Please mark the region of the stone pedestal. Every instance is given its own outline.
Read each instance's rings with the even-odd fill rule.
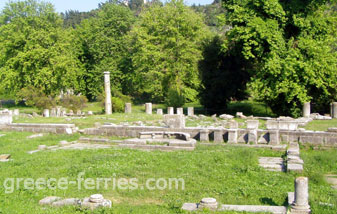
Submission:
[[[49,117],[50,116],[49,111],[49,109],[44,109],[43,114],[44,117]]]
[[[8,112],[0,114],[0,124],[11,124],[13,120],[12,118],[12,114],[11,114]]]
[[[152,103],[146,103],[145,106],[145,110],[146,114],[152,114]]]
[[[61,115],[62,107],[57,107],[56,110],[56,117],[61,117]]]
[[[194,116],[194,107],[188,107],[187,111],[189,112],[187,112],[188,116]]]
[[[201,130],[200,131],[200,141],[203,142],[209,142],[209,130],[205,129]]]
[[[157,109],[157,115],[163,115],[163,109]]]
[[[216,199],[212,198],[203,198],[200,202],[198,208],[199,209],[207,208],[212,210],[216,210],[218,207],[218,201],[217,203]]]
[[[269,130],[269,144],[274,145],[279,145],[280,143],[280,141],[279,130]]]
[[[214,130],[214,142],[218,143],[222,143],[224,142],[223,133],[224,135],[224,130],[222,129],[218,129]]]
[[[132,104],[130,103],[125,103],[125,113],[132,113]]]
[[[304,114],[301,116],[306,117],[310,117],[311,112],[310,103],[311,102],[306,102],[308,103],[304,103],[303,108],[302,114]]]
[[[183,108],[177,108],[176,111],[177,115],[183,115],[184,113],[183,112]]]
[[[164,115],[164,123],[165,123],[167,127],[175,129],[178,129],[185,128],[185,116],[183,115]]]
[[[104,72],[104,78],[105,94],[105,112],[107,115],[111,115],[112,113],[112,109],[111,96],[110,79],[110,72]]]
[[[337,118],[337,102],[333,102],[332,104],[331,102],[331,117],[333,118]]]
[[[311,212],[309,204],[309,200],[308,183],[308,178],[306,177],[300,177],[295,179],[295,200],[293,204],[291,206],[290,213],[293,214],[310,214]]]
[[[174,115],[174,108],[172,107],[168,107],[167,110],[167,114],[170,115]]]
[[[252,143],[257,144],[258,140],[257,134],[257,130],[256,129],[252,129],[248,131],[248,143]]]
[[[246,121],[247,123],[247,129],[258,129],[259,125],[259,121],[257,120],[248,120]]]
[[[238,122],[234,121],[236,120],[232,120],[230,121],[229,122],[229,128],[232,129],[237,129],[238,127]]]
[[[236,129],[228,129],[228,143],[237,143],[238,139],[238,130]]]

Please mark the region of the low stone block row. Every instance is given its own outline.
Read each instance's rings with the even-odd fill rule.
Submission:
[[[74,124],[45,124],[25,123],[11,123],[13,124],[9,124],[0,126],[0,130],[14,131],[23,132],[45,133],[64,134],[72,134],[78,131]]]
[[[303,161],[300,157],[300,151],[299,144],[297,143],[290,143],[289,147],[287,151],[287,171],[290,172],[290,171],[301,172],[303,171]]]

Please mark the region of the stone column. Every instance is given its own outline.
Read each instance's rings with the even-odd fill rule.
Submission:
[[[49,113],[49,109],[44,109],[43,114],[44,117],[49,117],[50,116]]]
[[[56,117],[61,117],[61,112],[62,108],[61,107],[57,107],[56,110]]]
[[[56,117],[56,108],[52,108],[51,111],[50,116],[52,117]]]
[[[203,142],[209,142],[209,130],[205,129],[201,130],[200,131],[200,141]]]
[[[309,200],[308,183],[308,178],[306,177],[300,177],[295,179],[295,200],[291,207],[290,213],[293,214],[310,214],[311,212],[309,204]]]
[[[224,135],[224,130],[222,129],[218,129],[214,130],[214,142],[218,143],[222,143],[224,142],[223,133]]]
[[[188,116],[194,116],[194,107],[188,107]]]
[[[132,113],[132,104],[130,103],[125,103],[125,113]]]
[[[163,115],[163,109],[157,109],[157,115]]]
[[[332,104],[331,102],[331,117],[333,118],[337,118],[337,102],[333,102]]]
[[[167,114],[170,115],[174,115],[174,108],[172,107],[168,107],[167,110]]]
[[[177,115],[183,115],[183,108],[177,108],[176,111]]]
[[[303,115],[301,116],[306,117],[310,117],[311,111],[310,106],[310,102],[306,102],[308,103],[304,103],[303,108],[303,114],[302,112]]]
[[[146,114],[152,114],[152,103],[146,103],[145,106],[145,110]]]
[[[13,114],[15,116],[19,116],[20,112],[19,114],[19,109],[14,109]]]
[[[111,96],[110,79],[110,72],[106,71],[108,72],[104,72],[104,78],[105,94],[105,112],[107,115],[111,115],[112,113],[112,109]]]

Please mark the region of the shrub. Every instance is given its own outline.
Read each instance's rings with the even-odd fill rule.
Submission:
[[[86,107],[86,102],[87,104],[88,100],[85,96],[79,95],[80,96],[72,95],[65,95],[60,101],[62,106],[66,108],[74,111],[81,110],[85,107]]]
[[[124,107],[125,103],[121,98],[117,97],[113,97],[111,98],[112,108],[112,112],[122,112],[124,111]]]
[[[177,90],[173,88],[172,88],[168,90],[168,94],[166,100],[166,105],[172,107],[176,108],[178,107],[182,107],[185,103],[185,97]]]
[[[26,105],[29,106],[34,106],[41,110],[44,109],[48,109],[53,107],[56,106],[56,102],[54,98],[50,96],[45,95],[41,90],[32,86],[27,86],[29,87],[23,88],[17,93],[17,97],[16,101],[17,103],[21,101],[22,100],[24,100]]]

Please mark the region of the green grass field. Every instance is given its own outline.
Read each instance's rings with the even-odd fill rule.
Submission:
[[[156,151],[152,152],[116,148],[96,150],[72,150],[44,151],[32,154],[27,154],[28,151],[37,149],[38,145],[57,145],[60,140],[72,141],[78,139],[80,135],[48,135],[35,139],[26,139],[32,133],[1,132],[6,135],[0,138],[0,150],[2,154],[11,154],[13,161],[0,163],[0,214],[15,213],[49,213],[167,213],[183,213],[180,208],[184,202],[197,202],[204,197],[215,197],[220,203],[229,204],[276,205],[285,205],[287,193],[294,190],[293,185],[294,180],[299,174],[266,171],[258,166],[258,156],[270,156],[281,157],[284,153],[263,149],[242,148],[227,146],[211,146],[199,145],[195,151],[165,152]],[[6,178],[57,178],[65,177],[71,180],[76,180],[80,172],[84,172],[84,178],[137,178],[140,184],[144,184],[146,179],[153,178],[183,178],[185,182],[185,190],[150,190],[146,189],[126,190],[101,189],[95,190],[78,189],[76,185],[70,185],[68,189],[62,190],[58,189],[28,190],[21,187],[10,194],[5,194],[4,182]],[[335,214],[337,210],[337,191],[332,189],[323,179],[322,175],[328,173],[337,174],[337,150],[317,151],[302,149],[301,155],[305,162],[305,170],[302,175],[309,177],[310,185],[310,203],[312,207],[313,213]],[[42,207],[38,205],[38,201],[46,196],[75,197],[82,198],[95,193],[100,193],[113,202],[112,209],[102,209],[92,212],[74,207],[56,208]],[[319,203],[334,203],[334,208]],[[221,212],[225,213],[236,213],[234,212]]]

